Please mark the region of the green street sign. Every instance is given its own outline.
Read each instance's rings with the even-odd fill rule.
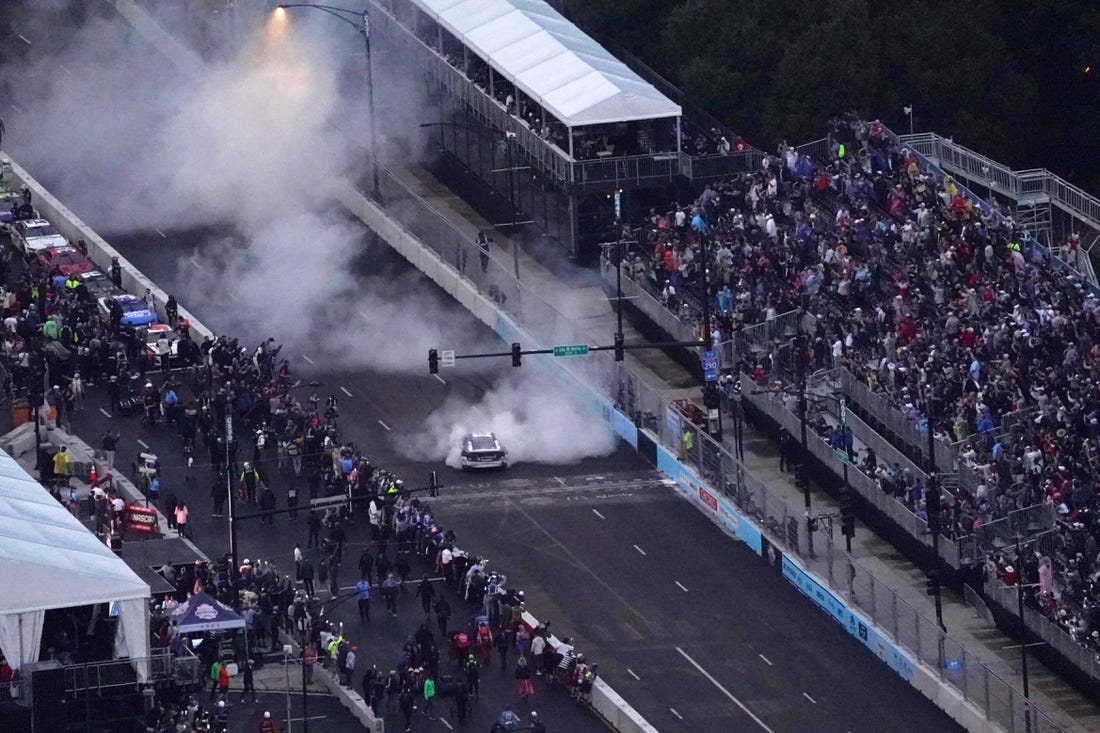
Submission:
[[[589,353],[590,347],[584,344],[579,344],[575,345],[569,345],[553,346],[553,355],[557,357],[582,355],[586,355]]]
[[[834,449],[835,456],[839,462],[844,463],[849,463],[848,456],[847,452],[844,450]]]

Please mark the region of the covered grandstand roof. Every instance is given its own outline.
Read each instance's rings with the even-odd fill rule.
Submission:
[[[149,586],[6,453],[0,450],[0,589],[0,615],[150,597]]]
[[[542,0],[412,0],[415,4],[522,91],[536,101],[568,127],[575,127],[623,121],[679,117],[682,109],[662,94]]]

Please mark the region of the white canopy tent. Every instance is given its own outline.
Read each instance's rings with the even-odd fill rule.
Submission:
[[[679,117],[682,109],[662,94],[542,0],[411,0],[422,10],[503,76],[569,128],[618,122]]]
[[[45,612],[50,609],[115,602],[120,622],[115,644],[116,655],[133,658],[139,679],[147,681],[150,650],[148,600],[151,594],[149,586],[6,453],[0,450],[0,590],[0,646],[13,669],[38,660]]]

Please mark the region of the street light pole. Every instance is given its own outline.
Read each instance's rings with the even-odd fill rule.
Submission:
[[[942,596],[940,562],[940,540],[942,512],[941,496],[938,488],[934,430],[935,414],[935,400],[931,385],[929,385],[927,403],[927,435],[930,466],[927,493],[925,504],[929,530],[932,538],[932,547],[934,556],[931,583],[937,620],[942,630],[946,632],[942,611]]]
[[[1031,719],[1026,628],[1024,616],[1024,593],[1023,589],[1024,579],[1024,567],[1020,534],[1017,530],[1015,537],[1016,562],[1018,566],[1017,573],[1017,597],[1020,632],[1021,666],[1024,700],[1025,728],[1028,733],[1032,730]]]
[[[369,8],[359,11],[335,6],[315,4],[294,3],[277,5],[277,10],[283,10],[301,8],[310,8],[324,12],[353,27],[363,37],[366,54],[366,70],[368,113],[368,146],[372,175],[373,195],[376,200],[382,201],[376,140],[374,99],[373,94],[373,69],[371,48]]]

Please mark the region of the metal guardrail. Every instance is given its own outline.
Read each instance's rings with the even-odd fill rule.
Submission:
[[[624,299],[629,299],[630,304],[637,308],[660,328],[677,340],[686,341],[698,339],[701,316],[692,308],[691,318],[687,321],[681,319],[658,300],[647,283],[638,283],[630,272],[630,268],[623,266],[621,284]],[[617,286],[616,275],[616,266],[605,254],[601,258],[601,271],[604,283],[614,290]]]
[[[132,659],[126,658],[95,663],[64,666],[65,689],[70,695],[86,691],[97,692],[107,689],[136,686],[138,682]],[[183,684],[192,683],[200,681],[198,658],[192,653],[177,657],[173,656],[168,649],[154,649],[148,659],[151,679],[164,679],[170,677]]]
[[[1093,679],[1100,680],[1100,653],[1075,640],[1068,631],[1025,602],[1024,615],[1026,626],[1053,649],[1067,659],[1070,663]],[[984,585],[984,594],[1011,614],[1016,615],[1018,607],[1017,590],[1015,586],[1006,586],[997,578],[988,578]]]

